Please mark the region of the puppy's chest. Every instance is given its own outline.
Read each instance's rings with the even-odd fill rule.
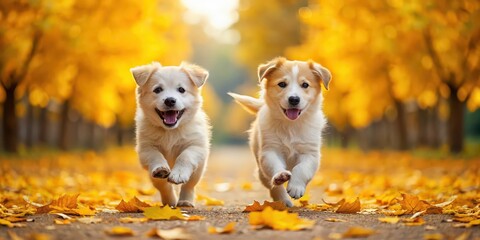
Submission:
[[[167,136],[162,136],[158,137],[155,141],[155,145],[168,161],[174,161],[183,150],[188,147],[188,143],[187,139],[180,137],[176,136],[172,136],[166,135]]]
[[[285,130],[269,131],[268,133],[264,134],[263,143],[269,145],[273,145],[277,148],[282,150],[286,157],[294,157],[300,154],[310,153],[315,152],[319,150],[320,142],[320,133],[317,134],[313,131],[307,131],[300,129],[287,129]]]

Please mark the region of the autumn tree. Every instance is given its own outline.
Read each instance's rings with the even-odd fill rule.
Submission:
[[[422,108],[436,106],[440,97],[449,98],[450,106],[449,130],[451,152],[457,152],[462,149],[463,133],[463,101],[477,97],[470,97],[478,83],[478,60],[478,51],[475,44],[478,39],[478,26],[473,23],[478,17],[478,4],[473,1],[451,2],[436,2],[430,1],[421,3],[406,1],[357,2],[348,0],[339,2],[311,1],[308,8],[304,8],[299,11],[301,18],[308,28],[303,44],[299,47],[289,48],[287,55],[296,58],[312,58],[327,65],[333,72],[335,79],[332,83],[332,90],[326,100],[325,111],[334,124],[341,129],[350,123],[356,128],[366,126],[374,120],[393,113],[399,121],[398,134],[402,146],[405,139],[406,127],[402,120],[402,102],[415,101]],[[476,109],[475,100],[469,100],[470,109]],[[450,96],[446,90],[451,92]]]
[[[147,63],[155,60],[167,64],[176,64],[189,56],[190,46],[180,14],[183,10],[179,2],[173,1],[144,1],[140,4],[132,0],[121,0],[114,2],[71,1],[40,1],[36,2],[24,1],[17,2],[9,1],[1,3],[1,29],[0,42],[2,50],[0,59],[1,81],[4,91],[5,99],[3,103],[3,126],[5,150],[12,152],[17,150],[17,128],[18,120],[15,110],[18,100],[27,90],[31,93],[29,99],[32,104],[43,107],[52,101],[63,103],[61,114],[59,144],[62,148],[68,147],[64,140],[68,138],[68,113],[73,109],[81,114],[85,119],[105,127],[109,127],[116,122],[124,126],[132,124],[135,106],[135,84],[128,69],[134,66]]]

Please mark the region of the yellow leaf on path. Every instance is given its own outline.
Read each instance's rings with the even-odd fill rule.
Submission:
[[[443,239],[443,235],[439,233],[434,233],[430,234],[425,234],[424,236],[424,240],[441,240]]]
[[[378,218],[379,221],[385,223],[395,224],[399,222],[400,220],[400,218],[399,218],[395,216],[396,217],[388,217]]]
[[[208,232],[211,234],[229,234],[234,232],[235,230],[235,228],[236,222],[229,222],[226,226],[222,228],[211,226],[208,228]]]
[[[249,221],[250,225],[257,226],[264,226],[269,227],[275,230],[292,230],[294,231],[311,228],[315,223],[315,221],[306,219],[299,218],[297,213],[289,213],[286,211],[278,211],[271,208],[267,206],[262,212],[249,212]]]
[[[124,223],[143,223],[148,221],[148,218],[136,218],[128,217],[124,217],[119,219],[119,222]]]
[[[0,225],[8,226],[9,227],[13,227],[13,226],[12,222],[9,221],[4,219],[0,219]]]
[[[361,227],[357,226],[356,226],[349,228],[347,231],[342,234],[342,237],[345,238],[360,238],[367,237],[375,233],[375,231],[371,229]]]
[[[187,240],[192,239],[192,236],[183,228],[178,227],[173,229],[165,230],[155,228],[151,229],[147,234],[147,236],[152,237],[159,237],[165,240]]]
[[[420,226],[425,224],[425,222],[423,218],[419,217],[417,218],[412,218],[402,219],[402,222],[404,222],[404,225],[409,226]]]
[[[12,223],[21,222],[26,222],[27,220],[26,218],[22,218],[10,216],[2,219],[5,220],[6,220]]]
[[[87,224],[94,224],[99,223],[103,220],[99,218],[87,217],[83,217],[81,218],[75,219],[79,222]]]
[[[337,206],[342,205],[345,201],[344,197],[343,199],[342,199],[335,203],[330,203],[326,201],[323,199],[321,200],[326,204],[327,204],[331,206]]]
[[[113,236],[134,236],[134,234],[133,230],[127,227],[119,226],[115,226],[105,231],[108,235]]]
[[[250,205],[246,206],[246,207],[243,211],[243,212],[247,212],[262,211],[268,206],[276,210],[282,211],[287,209],[286,205],[283,202],[279,201],[275,201],[273,202],[265,201],[261,206],[259,202],[254,200],[254,203]]]
[[[357,197],[355,201],[350,203],[351,202],[348,202],[344,201],[335,212],[340,213],[356,213],[360,211],[361,210],[361,206],[359,198]]]
[[[205,205],[208,206],[223,206],[225,201],[217,199],[209,197],[205,195],[199,195],[201,194],[197,195],[197,200],[201,201],[205,201]]]
[[[402,207],[402,209],[406,210],[405,214],[413,214],[417,212],[425,211],[431,207],[432,207],[430,204],[425,201],[420,200],[417,196],[410,195],[408,194],[402,193],[402,195],[403,199],[399,201],[399,202]]]
[[[203,216],[195,215],[189,216],[187,215],[185,220],[190,221],[198,221],[205,220],[205,217]]]
[[[325,221],[332,222],[348,222],[346,220],[342,219],[331,218],[327,218],[326,220],[325,218]]]
[[[134,213],[138,212],[142,212],[142,209],[147,207],[151,207],[152,206],[148,204],[139,200],[137,197],[133,197],[132,199],[127,202],[126,202],[122,199],[120,203],[115,207],[116,209],[122,212]]]
[[[96,211],[86,206],[80,206],[80,207],[76,209],[72,209],[72,211],[81,216],[92,216],[96,214]]]
[[[244,182],[243,184],[242,182],[241,189],[247,191],[251,191],[253,188],[253,186],[251,182]]]
[[[166,205],[167,206],[160,207],[156,206],[152,207],[148,207],[144,209],[144,216],[148,218],[148,219],[157,220],[185,220],[185,218],[181,212],[181,208],[171,208],[170,206]]]
[[[50,203],[46,205],[37,208],[36,214],[48,213],[54,209],[59,210],[63,210],[76,209],[78,205],[77,203],[77,199],[79,195],[80,194],[76,194],[74,195],[64,195],[60,197],[56,200],[54,200]]]
[[[55,220],[54,218],[54,223],[60,225],[67,225],[72,223],[72,220],[70,219],[64,219],[56,218]]]

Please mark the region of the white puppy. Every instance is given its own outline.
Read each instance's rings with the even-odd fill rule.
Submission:
[[[321,133],[327,122],[321,109],[322,105],[321,83],[327,90],[331,77],[330,72],[319,64],[313,62],[289,61],[284,58],[276,58],[266,64],[260,65],[258,69],[258,74],[261,85],[261,99],[229,93],[237,102],[251,112],[258,115],[253,123],[250,132],[250,146],[255,156],[259,169],[259,175],[263,185],[269,189],[271,197],[276,201],[282,201],[289,207],[294,205],[288,196],[297,199],[304,195],[306,186],[315,174],[318,169],[320,161]],[[282,185],[288,181],[286,190]]]
[[[149,65],[140,66],[130,69],[137,84],[136,139],[137,143],[136,148],[141,164],[149,173],[153,184],[160,192],[163,205],[194,207],[194,188],[202,176],[209,153],[210,141],[210,128],[207,116],[202,109],[202,98],[200,94],[200,88],[205,82],[208,76],[208,72],[199,66],[183,63],[179,66],[163,66],[155,62]],[[178,202],[174,189],[171,183],[182,185]]]

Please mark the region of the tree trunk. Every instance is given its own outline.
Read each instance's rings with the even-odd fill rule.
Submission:
[[[40,112],[39,121],[39,134],[38,139],[40,144],[43,145],[47,145],[48,143],[48,110],[45,106],[45,108],[41,108]]]
[[[340,133],[340,143],[342,148],[345,149],[348,147],[350,140],[351,134],[351,130],[349,126],[346,126]]]
[[[406,150],[408,147],[407,130],[406,123],[406,119],[404,107],[403,103],[397,100],[393,100],[395,101],[395,105],[397,112],[397,117],[396,121],[397,125],[398,147],[399,150]]]
[[[429,133],[428,128],[428,114],[430,110],[428,109],[418,109],[417,114],[418,127],[417,132],[417,146],[424,147],[428,146],[428,137]]]
[[[66,100],[63,104],[61,112],[61,116],[59,134],[58,145],[60,149],[64,150],[68,150],[69,146],[69,131],[68,127],[69,119],[69,113],[70,105],[69,100]]]
[[[450,116],[449,114],[448,126],[450,153],[458,153],[462,152],[464,143],[464,104],[458,99],[457,94],[458,90],[455,86],[450,86],[451,94],[449,100]]]
[[[438,105],[434,106],[432,110],[431,108],[428,113],[428,120],[429,126],[428,131],[429,129],[428,145],[433,148],[439,148],[441,144],[440,143],[440,133],[439,133],[441,128],[440,121],[438,114]]]
[[[33,147],[34,143],[34,136],[33,132],[34,120],[34,107],[29,103],[28,98],[28,94],[26,103],[27,107],[26,124],[26,146],[29,150],[30,149]]]
[[[18,150],[18,121],[15,108],[15,95],[16,85],[13,85],[7,88],[4,88],[6,94],[3,109],[3,133],[4,131],[3,140],[4,148],[6,152],[16,153]]]

